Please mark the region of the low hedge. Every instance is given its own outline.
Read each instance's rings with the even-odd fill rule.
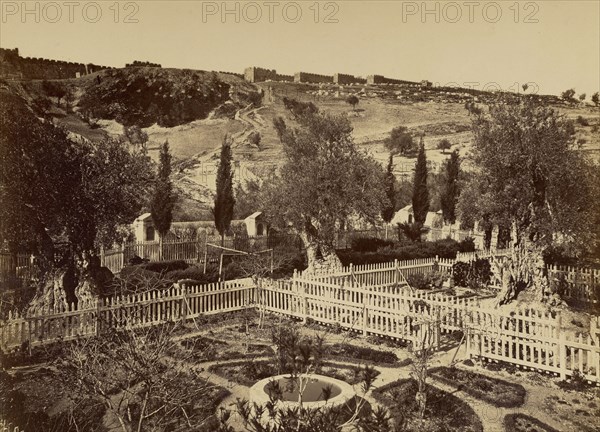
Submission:
[[[388,351],[380,350],[367,347],[361,347],[349,344],[343,344],[337,343],[327,347],[326,352],[327,357],[346,359],[355,361],[359,360],[379,364],[394,364],[398,362],[398,358],[395,353]]]
[[[381,248],[388,247],[392,247],[394,244],[394,242],[377,238],[378,237],[354,237],[351,241],[351,250],[359,252],[374,252]]]
[[[277,374],[277,370],[274,360],[243,360],[213,365],[208,368],[208,371],[227,379],[248,387],[263,379],[273,376]],[[352,385],[359,383],[362,379],[362,373],[363,368],[359,366],[347,366],[325,361],[319,369],[315,373],[344,381]],[[238,368],[242,368],[234,374],[226,372],[225,369]],[[380,371],[374,370],[375,376],[379,375]],[[290,371],[283,370],[282,373],[289,373]]]
[[[559,431],[535,418],[525,414],[519,413],[513,413],[505,416],[503,421],[506,432],[557,432]]]
[[[513,408],[523,405],[527,393],[525,389],[522,385],[508,382],[503,380],[474,372],[456,368],[442,367],[438,367],[430,370],[430,376],[443,383],[463,391],[473,397],[491,404],[500,408]]]
[[[372,394],[375,400],[386,407],[397,430],[408,432],[420,432],[424,431],[435,432],[449,431],[464,432],[483,432],[483,426],[481,420],[470,406],[460,398],[426,383],[426,390],[427,398],[425,414],[423,423],[417,418],[418,409],[415,397],[418,389],[418,384],[414,379],[408,378],[395,381],[373,390]]]
[[[357,265],[368,264],[392,261],[396,259],[401,260],[406,260],[436,257],[454,259],[458,252],[470,252],[474,251],[474,243],[469,239],[459,242],[449,239],[430,242],[415,242],[407,245],[383,247],[374,252],[361,252],[353,250],[338,250],[337,253],[344,266],[351,264]]]

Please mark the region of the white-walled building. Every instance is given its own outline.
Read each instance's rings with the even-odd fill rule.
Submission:
[[[260,237],[268,235],[269,228],[262,212],[256,212],[242,220],[232,220],[231,225],[231,236],[235,232],[242,230],[250,237]],[[176,221],[172,222],[169,236],[179,237],[183,231],[188,233],[197,235],[203,232],[210,236],[217,236],[218,234],[213,219],[206,221]],[[153,242],[159,240],[159,234],[156,229],[150,213],[144,213],[135,219],[132,226],[134,241],[139,242]]]

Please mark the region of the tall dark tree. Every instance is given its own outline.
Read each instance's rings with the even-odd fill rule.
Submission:
[[[219,164],[216,181],[216,194],[213,211],[215,225],[221,237],[221,245],[224,245],[224,237],[230,226],[233,216],[235,201],[233,187],[233,174],[231,166],[232,157],[231,144],[228,136],[226,136],[222,145]]]
[[[176,198],[174,193],[172,183],[170,179],[171,169],[171,163],[172,157],[170,153],[169,144],[166,140],[160,149],[158,174],[153,197],[150,205],[152,218],[154,225],[162,239],[169,232],[173,216],[173,210]]]
[[[443,188],[440,201],[444,221],[451,224],[455,223],[456,219],[456,205],[460,193],[459,184],[460,160],[457,150],[451,153],[450,159],[446,161],[445,167],[446,171],[446,182]]]
[[[385,176],[385,181],[384,185],[385,189],[385,193],[387,197],[389,202],[384,205],[382,209],[382,218],[386,223],[390,223],[395,213],[396,197],[395,185],[396,181],[395,176],[393,172],[393,154],[390,154],[387,168]]]
[[[422,227],[426,219],[430,203],[429,194],[427,184],[428,170],[423,138],[421,137],[413,181],[413,188],[412,203],[415,223],[421,225]]]

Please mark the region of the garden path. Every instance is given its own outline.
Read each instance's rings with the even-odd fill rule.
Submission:
[[[525,383],[517,377],[502,376],[502,379],[523,385],[528,392],[523,406],[515,408],[498,408],[488,403],[484,402],[440,382],[430,378],[429,383],[447,392],[456,394],[470,406],[480,418],[484,426],[484,432],[504,432],[503,420],[506,414],[519,413],[527,414],[540,420],[560,431],[571,431],[573,426],[560,423],[542,410],[548,391],[547,387]],[[249,398],[249,387],[238,384],[208,371],[209,366],[239,361],[239,358],[226,361],[217,361],[202,363],[204,370],[201,375],[215,384],[225,387],[232,393],[222,401],[218,409],[233,409],[237,399]],[[393,367],[375,366],[380,373],[374,381],[374,388],[379,387],[396,380],[410,377],[411,371],[410,366],[400,367]],[[455,353],[455,348],[436,354],[431,361],[431,367],[450,365]],[[230,423],[235,430],[244,431],[243,423],[237,414],[233,414]],[[346,366],[355,366],[356,362],[328,360],[329,362]],[[498,374],[477,367],[477,372],[493,377],[498,378]],[[374,406],[378,406],[370,391],[364,398]],[[463,348],[458,351],[455,359],[460,360],[465,359],[461,354]],[[261,360],[268,359],[268,357],[262,357],[254,360]],[[458,364],[458,367],[467,368]]]

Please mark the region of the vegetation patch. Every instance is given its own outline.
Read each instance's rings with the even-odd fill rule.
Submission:
[[[245,360],[223,364],[210,366],[208,370],[222,377],[242,385],[249,386],[253,385],[258,381],[276,375],[290,373],[290,369],[282,370],[278,370],[275,362],[271,360],[263,360],[251,361]],[[315,374],[327,376],[344,381],[352,385],[360,383],[363,378],[362,374],[363,368],[358,365],[354,367],[348,366],[344,366],[328,362],[324,362],[321,366],[317,367]],[[379,375],[379,371],[374,371],[375,375]]]
[[[221,80],[217,74],[197,71],[183,70],[178,71],[165,69],[141,67],[106,71],[102,76],[87,87],[79,102],[80,111],[85,118],[113,119],[126,126],[133,125],[148,127],[156,123],[160,126],[171,127],[207,117],[212,110],[229,100],[230,84]],[[244,96],[252,92],[238,92],[234,101],[242,107]]]
[[[535,418],[521,413],[512,413],[514,414],[509,414],[504,417],[504,425],[506,432],[558,432],[557,430]]]
[[[373,397],[380,403],[386,406],[389,411],[396,430],[419,432],[423,431],[436,432],[448,431],[461,432],[483,432],[482,422],[469,405],[455,396],[430,385],[426,385],[427,400],[424,418],[422,420],[418,418],[418,405],[415,397],[418,390],[418,383],[413,379],[402,379],[383,386],[373,391]]]
[[[441,367],[430,370],[430,373],[432,377],[448,385],[456,388],[476,398],[489,403],[497,407],[502,407],[509,408],[521,406],[525,402],[526,391],[522,385],[512,383],[496,378],[489,377],[472,371],[466,371],[458,368]]]
[[[337,343],[327,347],[326,356],[342,360],[347,359],[351,361],[362,361],[371,362],[377,364],[394,364],[398,362],[398,358],[396,354],[392,352],[383,350],[375,349],[367,347],[361,347],[345,343],[343,344]]]
[[[51,370],[43,368],[31,373],[11,375],[5,372],[0,372],[0,410],[3,414],[3,419],[19,426],[22,430],[41,431],[57,431],[72,432],[83,430],[94,432],[106,431],[101,421],[107,408],[99,401],[92,398],[78,398],[74,396],[75,390],[70,384],[65,382]]]
[[[436,271],[425,273],[420,273],[410,274],[406,276],[406,281],[412,288],[417,289],[427,290],[432,289],[437,289],[441,288],[445,280],[447,280],[450,275],[446,272]]]
[[[265,344],[250,344],[243,346],[239,344],[232,345],[224,341],[203,336],[199,336],[182,340],[181,346],[188,350],[192,350],[192,358],[196,361],[204,361],[227,360],[239,358],[248,358],[272,356],[273,352],[272,348]]]
[[[408,244],[402,244],[396,243],[392,246],[383,247],[374,252],[364,252],[353,250],[338,250],[337,253],[344,266],[351,264],[358,265],[385,262],[394,261],[395,259],[404,260],[439,257],[444,258],[455,259],[458,252],[470,252],[474,251],[474,244],[471,238],[460,242],[448,239],[431,242],[416,242]]]

